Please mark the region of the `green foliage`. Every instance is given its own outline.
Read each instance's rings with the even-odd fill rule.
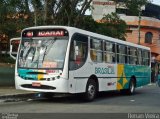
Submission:
[[[7,63],[9,63],[14,64],[15,62],[16,61],[7,54],[0,54],[0,62]]]
[[[141,11],[141,7],[142,7],[148,3],[152,1],[150,0],[123,0],[123,2],[124,2],[126,7],[128,10],[128,14],[132,15],[136,15],[135,16],[139,14],[139,11]]]
[[[4,26],[0,28],[0,32],[1,34],[5,34],[10,37],[8,38],[15,37],[17,36],[10,35],[6,30],[5,25],[7,28],[9,23],[11,23],[12,24],[8,27],[11,27],[15,29],[14,31],[18,31],[23,29],[23,28],[35,25],[65,25],[70,26],[81,27],[81,25],[79,23],[85,19],[85,11],[90,8],[90,2],[91,4],[92,0],[66,0],[68,1],[60,0],[6,0],[1,0],[0,3],[0,24]],[[18,18],[16,18],[18,14],[22,14],[22,16],[18,16]],[[28,15],[28,18],[24,18],[25,15]],[[17,26],[17,28],[14,27],[15,26]],[[10,18],[7,17],[9,16]],[[13,21],[10,20],[12,19]]]
[[[91,4],[92,0],[0,0],[0,34],[4,34],[8,36],[9,39],[13,37],[19,37],[21,33],[16,31],[20,31],[24,28],[36,25],[61,25],[72,26],[76,27],[90,31],[99,33],[105,35],[125,40],[126,24],[124,21],[119,18],[119,16],[114,13],[104,16],[102,20],[103,22],[99,23],[95,22],[91,16],[85,16],[85,14],[86,10],[91,8]],[[144,5],[150,1],[148,0],[124,0],[126,7],[130,10],[128,11],[134,15],[136,15],[137,14],[139,9]],[[117,3],[119,1],[117,0],[113,0]]]
[[[125,40],[125,35],[127,26],[125,22],[121,19],[120,18],[116,13],[110,13],[112,14],[105,15],[99,23],[93,20],[94,19],[90,16],[86,16],[79,24],[79,28],[84,29],[89,31],[98,33],[104,35],[116,38],[123,40]]]
[[[97,29],[99,25],[97,24],[100,24],[95,21],[94,20],[92,17],[93,16],[85,16],[83,19],[83,21],[82,19],[80,23],[79,21],[79,27],[77,28],[79,28],[93,32],[97,32]]]
[[[14,37],[20,36],[20,32],[19,34],[17,31],[22,29],[28,26],[29,24],[30,26],[30,21],[27,21],[24,17],[23,15],[27,14],[25,12],[26,10],[25,9],[24,0],[3,0],[3,3],[1,0],[0,5],[0,33],[2,34],[6,34],[9,38]],[[18,14],[22,14],[21,16]]]
[[[117,38],[123,40],[125,40],[125,35],[127,27],[127,24],[121,19],[120,18],[116,13],[110,13],[112,14],[105,15],[102,19],[100,24],[99,25],[99,29],[98,27],[97,33],[98,33],[112,37]]]

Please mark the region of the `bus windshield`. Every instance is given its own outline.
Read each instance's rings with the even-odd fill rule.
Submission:
[[[38,37],[36,38],[22,38],[21,46],[20,46],[18,62],[18,67],[25,68],[56,68],[63,68],[64,61],[67,47],[68,39],[68,37]]]

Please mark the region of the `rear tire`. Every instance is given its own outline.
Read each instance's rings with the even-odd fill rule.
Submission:
[[[131,95],[135,93],[135,89],[136,83],[134,79],[132,77],[129,84],[129,88],[125,91],[127,91],[127,94]]]
[[[124,89],[120,90],[121,94],[126,95],[131,95],[135,93],[136,82],[135,82],[134,78],[131,78],[130,80],[128,89]]]
[[[97,94],[97,84],[95,80],[91,79],[89,79],[87,83],[85,95],[84,93],[84,97],[85,101],[93,101],[95,98]]]

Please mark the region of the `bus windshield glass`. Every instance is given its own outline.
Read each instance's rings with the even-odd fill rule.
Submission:
[[[35,38],[22,38],[22,40],[19,52],[18,67],[25,68],[50,68],[59,69],[63,68],[66,51],[68,42],[68,37],[39,37]]]

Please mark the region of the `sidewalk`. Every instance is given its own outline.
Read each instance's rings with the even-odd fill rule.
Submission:
[[[19,97],[24,98],[22,97],[26,98],[24,97],[30,97],[34,95],[35,93],[36,92],[26,91],[20,90],[16,90],[15,87],[0,87],[0,99],[11,98],[21,98]]]

